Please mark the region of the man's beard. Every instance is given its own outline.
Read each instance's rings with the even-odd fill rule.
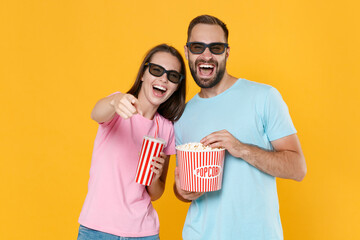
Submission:
[[[215,86],[220,82],[224,75],[226,66],[225,60],[220,63],[220,65],[219,66],[218,62],[212,61],[208,61],[196,60],[194,65],[193,63],[189,61],[189,66],[191,74],[197,85],[201,88],[211,88]],[[216,67],[217,72],[215,74],[214,78],[210,79],[202,80],[203,79],[197,77],[197,67],[200,62],[206,64],[214,64]]]

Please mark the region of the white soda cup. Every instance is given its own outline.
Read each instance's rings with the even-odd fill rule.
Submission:
[[[137,183],[148,186],[151,185],[154,174],[151,170],[151,162],[153,161],[153,157],[159,157],[166,143],[166,141],[162,139],[158,138],[154,138],[149,136],[144,136],[141,151],[137,169],[135,180]]]

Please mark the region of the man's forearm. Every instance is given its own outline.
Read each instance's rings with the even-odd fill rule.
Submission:
[[[222,130],[212,133],[203,138],[200,142],[211,147],[224,147],[233,157],[240,158],[262,171],[268,174],[276,177],[292,179],[299,181],[303,179],[306,173],[306,166],[305,159],[302,152],[299,140],[296,134],[292,134],[275,140],[271,141],[274,151],[268,151],[252,145],[243,143],[237,139],[230,133],[226,130]]]
[[[274,151],[270,151],[264,150],[258,147],[242,143],[242,146],[238,157],[244,160],[255,167],[264,172],[275,177],[293,179],[297,181],[301,181],[304,177],[306,173],[306,167],[304,157],[299,153],[295,151],[288,150]]]

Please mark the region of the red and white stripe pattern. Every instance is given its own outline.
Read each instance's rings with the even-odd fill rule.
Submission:
[[[220,190],[222,185],[223,166],[225,153],[225,150],[211,151],[185,151],[177,150],[178,163],[180,170],[180,187],[184,190],[194,192],[207,192]]]
[[[151,184],[154,174],[151,170],[151,163],[153,159],[153,157],[159,157],[165,143],[161,141],[147,137],[144,137],[137,169],[136,175],[135,179],[137,183],[148,186]]]

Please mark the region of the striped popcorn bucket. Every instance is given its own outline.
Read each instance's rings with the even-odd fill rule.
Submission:
[[[162,150],[163,149],[166,142],[163,139],[150,137],[148,136],[144,136],[141,151],[137,169],[135,180],[137,183],[148,186],[151,184],[154,174],[151,170],[151,163],[153,159],[153,157],[159,157]]]
[[[207,192],[220,190],[222,185],[223,166],[225,153],[225,149],[219,149],[200,151],[195,151],[179,150],[177,147],[177,153],[178,165],[180,169],[180,185],[181,189],[188,191],[195,192]]]

